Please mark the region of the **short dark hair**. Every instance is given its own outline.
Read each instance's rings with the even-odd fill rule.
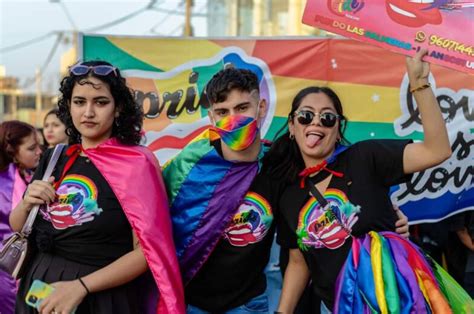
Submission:
[[[73,89],[76,83],[78,84],[86,78],[92,76],[107,84],[113,97],[117,109],[120,114],[115,120],[112,131],[112,136],[117,138],[121,144],[136,145],[140,143],[141,139],[141,131],[143,123],[143,109],[135,100],[131,90],[126,84],[125,78],[121,76],[119,69],[116,69],[107,75],[98,75],[91,71],[83,75],[77,75],[71,74],[63,78],[60,88],[61,94],[58,101],[59,113],[58,115],[60,119],[66,126],[66,134],[69,136],[72,143],[79,143],[81,139],[81,135],[74,126],[72,120],[70,113],[70,103]],[[90,66],[106,65],[112,66],[110,63],[103,61],[87,61],[80,64]]]
[[[19,146],[23,143],[24,139],[32,134],[35,134],[36,132],[35,128],[31,125],[27,123],[16,120],[12,120],[10,121],[6,121],[0,124],[0,171],[4,171],[13,160],[15,155],[18,151]]]
[[[228,67],[216,73],[206,85],[206,94],[211,105],[225,101],[232,90],[237,90],[250,93],[255,90],[259,91],[259,84],[257,75],[248,69],[239,69],[231,67]]]

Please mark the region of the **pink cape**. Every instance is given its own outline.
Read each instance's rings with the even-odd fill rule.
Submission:
[[[111,138],[97,147],[83,150],[104,177],[111,187],[119,201],[134,231],[139,239],[140,244],[159,291],[157,313],[165,313],[176,314],[185,313],[184,292],[173,239],[167,196],[159,165],[153,153],[145,147],[137,146],[129,146],[121,144],[115,138]]]

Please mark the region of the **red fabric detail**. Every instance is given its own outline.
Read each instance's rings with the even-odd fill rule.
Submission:
[[[304,169],[303,171],[298,174],[301,178],[300,183],[300,187],[303,188],[305,187],[305,181],[307,177],[322,170],[323,170],[327,171],[335,176],[339,177],[343,177],[343,173],[332,170],[327,168],[327,161],[325,160],[319,164],[315,166]]]
[[[56,191],[58,189],[60,184],[64,178],[67,172],[74,163],[77,158],[83,150],[81,145],[79,144],[76,144],[72,145],[67,149],[66,154],[69,158],[64,168],[60,178],[56,181],[53,185]]]

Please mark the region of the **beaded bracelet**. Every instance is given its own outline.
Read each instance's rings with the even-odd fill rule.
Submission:
[[[426,84],[425,84],[421,86],[414,88],[410,89],[410,92],[413,93],[417,91],[420,91],[425,89],[431,87],[431,85],[432,84],[428,83]]]
[[[81,283],[85,290],[86,290],[87,294],[90,294],[90,292],[88,288],[83,281],[82,278],[78,278],[79,282]]]

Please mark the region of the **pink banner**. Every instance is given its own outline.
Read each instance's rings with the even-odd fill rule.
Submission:
[[[308,0],[303,17],[303,23],[321,28],[337,34],[372,44],[407,55],[412,55],[422,47],[426,47],[429,51],[428,61],[437,64],[468,73],[474,74],[474,1],[438,0],[382,0],[378,1],[358,0]]]

